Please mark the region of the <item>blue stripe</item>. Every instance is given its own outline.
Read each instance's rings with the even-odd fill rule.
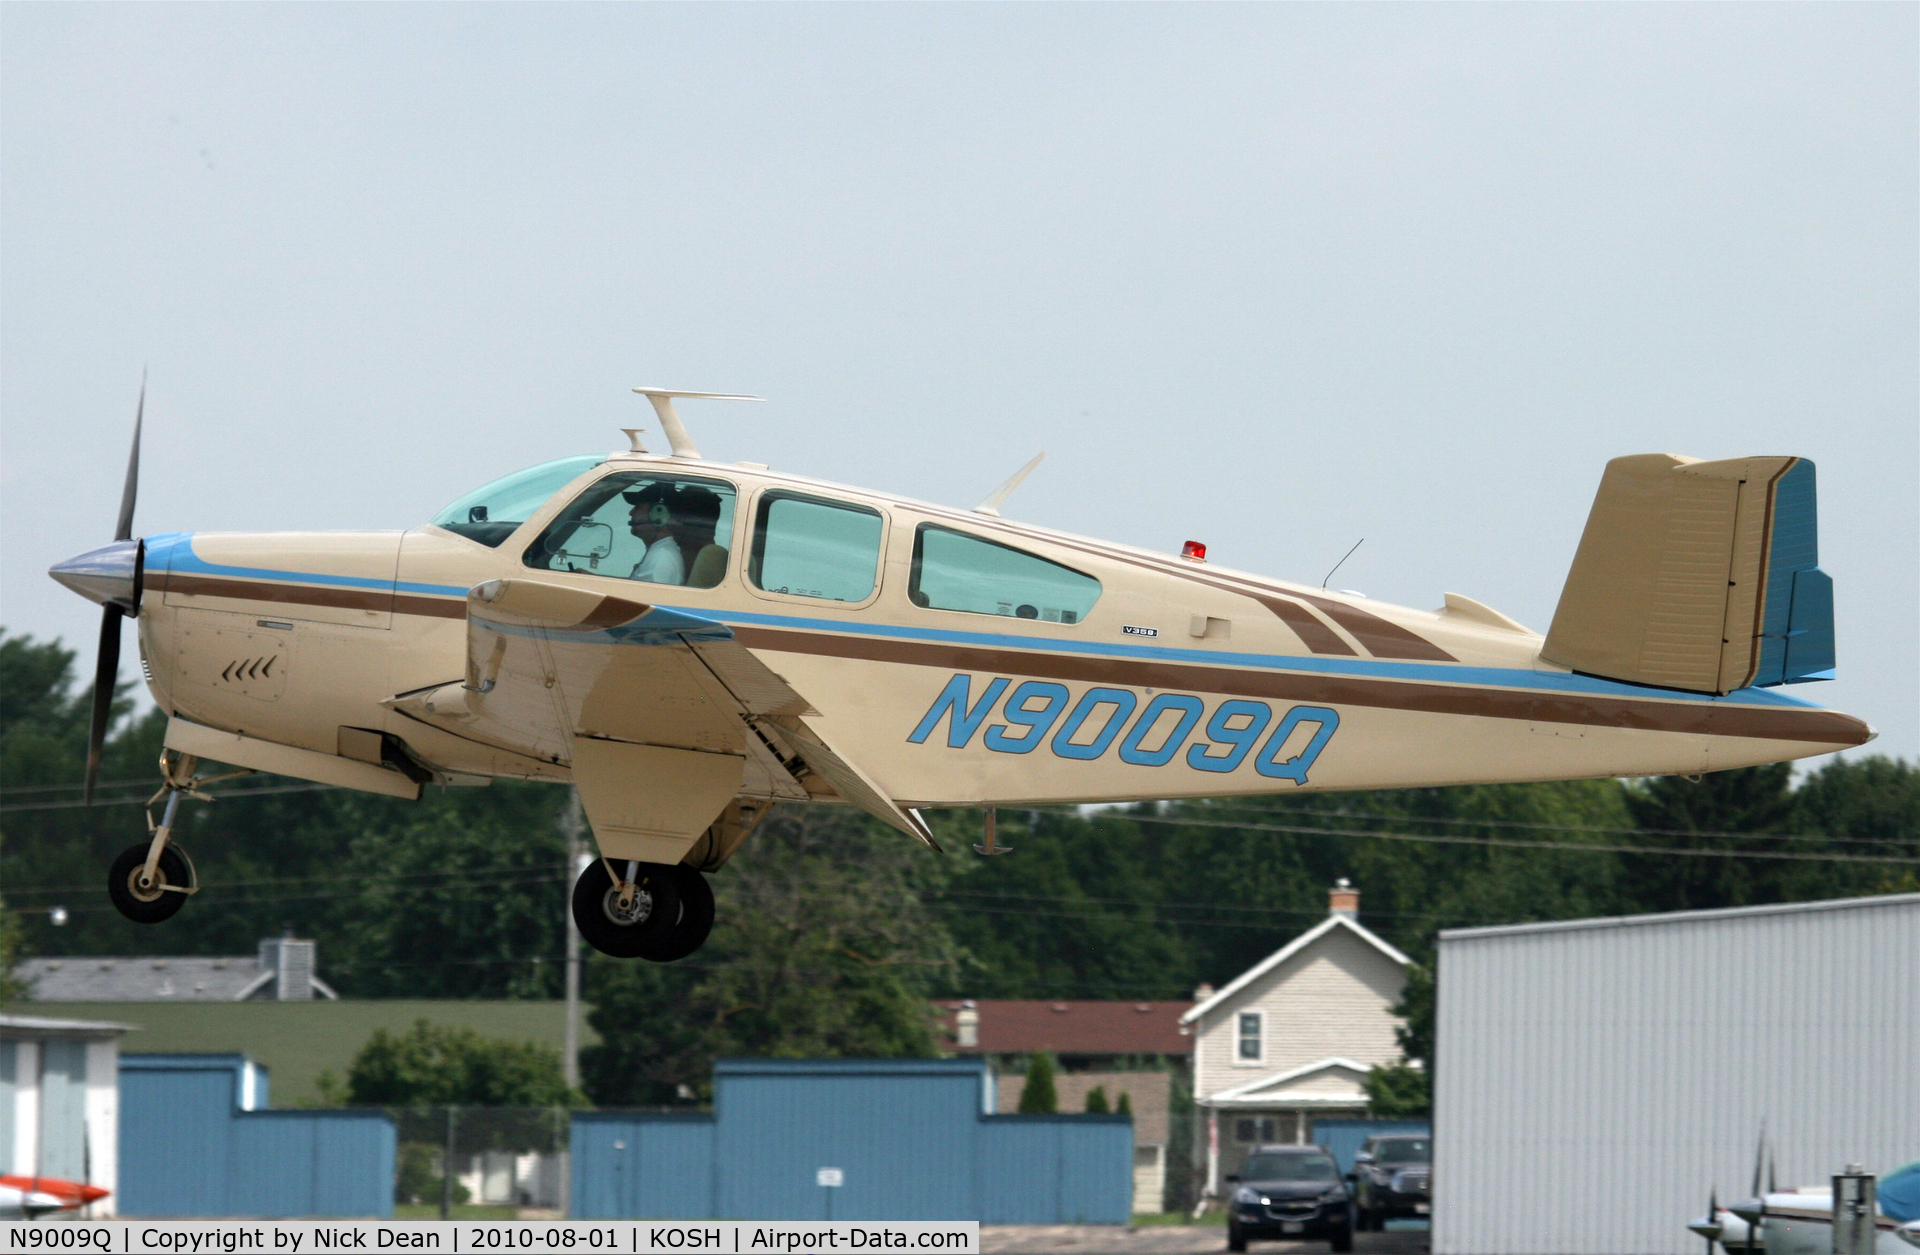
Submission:
[[[1775,691],[1752,688],[1721,696],[1634,685],[1573,674],[1447,664],[1239,653],[1125,643],[1067,641],[989,632],[913,627],[660,604],[656,607],[698,620],[1049,653],[1102,656],[1378,678],[1659,700],[1818,709],[1817,705]],[[250,578],[380,588],[392,586],[379,580],[210,564],[192,554],[189,532],[148,538],[149,554],[166,553],[175,570]],[[466,586],[401,583],[399,591],[463,597]],[[631,625],[636,642],[655,633],[643,619]],[[612,633],[583,634],[580,640],[618,640]],[[175,555],[186,554],[185,564]]]
[[[394,591],[398,592],[466,597],[467,586],[404,582],[374,577],[331,575],[252,567],[232,566],[207,562],[195,553],[192,546],[193,533],[170,533],[146,538],[149,565],[162,565],[157,559],[164,559],[164,565],[173,572],[235,578],[245,578]]]

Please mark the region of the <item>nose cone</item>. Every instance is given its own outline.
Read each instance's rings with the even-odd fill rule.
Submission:
[[[1718,1240],[1722,1233],[1722,1225],[1712,1214],[1692,1220],[1687,1226],[1689,1230],[1698,1235],[1713,1240]]]
[[[1764,1212],[1765,1202],[1763,1198],[1753,1198],[1729,1205],[1731,1212],[1750,1225],[1758,1224]]]
[[[101,605],[115,605],[130,613],[137,613],[140,594],[142,559],[142,542],[137,539],[116,542],[58,563],[48,570],[51,577],[87,599]]]

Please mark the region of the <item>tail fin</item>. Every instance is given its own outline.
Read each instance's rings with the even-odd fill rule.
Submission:
[[[1798,457],[1756,457],[1707,462],[1662,453],[1617,458],[1608,463],[1541,654],[1546,660],[1579,672],[1641,684],[1723,694],[1741,688],[1832,678],[1835,665],[1831,579],[1818,568],[1814,463]]]

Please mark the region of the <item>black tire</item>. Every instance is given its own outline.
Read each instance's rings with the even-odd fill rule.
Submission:
[[[672,962],[686,957],[699,950],[710,934],[715,918],[715,901],[711,888],[703,874],[691,866],[680,864],[667,869],[680,903],[679,918],[672,928],[647,943],[639,956],[657,962]]]
[[[1243,1233],[1237,1227],[1230,1224],[1228,1230],[1227,1248],[1231,1252],[1241,1253],[1247,1251],[1247,1240]]]
[[[162,850],[156,869],[158,883],[144,890],[137,884],[147,857],[149,843],[143,842],[125,850],[111,864],[107,878],[107,888],[111,902],[123,916],[136,923],[156,924],[171,918],[185,903],[187,894],[165,890],[162,885],[192,886],[193,878],[190,866],[184,856],[170,845]]]
[[[1353,1230],[1349,1227],[1344,1227],[1335,1231],[1331,1238],[1330,1246],[1332,1251],[1338,1255],[1346,1255],[1353,1250]]]
[[[1370,1213],[1367,1208],[1356,1206],[1354,1213],[1353,1226],[1357,1231],[1369,1231],[1374,1227],[1372,1221]]]
[[[604,954],[622,958],[641,957],[655,940],[669,931],[680,916],[680,900],[672,867],[642,862],[634,874],[638,889],[635,915],[629,919],[619,917],[616,886],[602,859],[596,859],[583,870],[574,887],[571,904],[575,923],[585,941]]]

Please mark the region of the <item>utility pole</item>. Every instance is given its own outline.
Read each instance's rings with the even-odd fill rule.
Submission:
[[[579,1053],[580,936],[573,920],[570,903],[573,880],[581,871],[583,837],[585,830],[584,818],[577,792],[569,790],[569,799],[562,811],[560,823],[567,840],[566,872],[565,973],[565,1011],[563,1057],[563,1079],[568,1086],[576,1089],[580,1086]]]

